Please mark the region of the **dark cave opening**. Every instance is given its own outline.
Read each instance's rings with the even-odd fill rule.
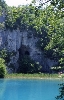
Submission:
[[[24,56],[29,56],[30,55],[29,48],[27,48],[27,47],[23,45],[18,49],[19,53],[19,61],[21,61]]]
[[[19,57],[18,62],[19,66],[17,70],[18,73],[22,72],[23,74],[23,72],[26,73],[26,72],[27,68],[26,70],[28,63],[28,61],[26,65],[25,62],[26,60],[27,62],[30,55],[29,48],[23,45],[18,49],[19,55]]]
[[[25,55],[30,55],[29,51],[25,51]]]

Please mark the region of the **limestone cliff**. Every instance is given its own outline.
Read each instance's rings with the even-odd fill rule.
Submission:
[[[36,44],[38,40],[38,38],[34,37],[32,33],[30,36],[29,36],[27,31],[20,32],[19,29],[18,30],[14,30],[12,31],[8,30],[4,31],[6,30],[0,30],[0,48],[1,50],[5,48],[8,52],[13,53],[14,53],[14,55],[10,57],[10,63],[9,61],[8,65],[13,64],[15,68],[14,71],[14,72],[16,72],[18,67],[19,67],[18,60],[21,55],[21,53],[24,55],[27,53],[31,58],[32,59],[36,62],[37,62],[41,65],[43,70],[45,71],[49,71],[50,67],[55,66],[53,65],[57,64],[57,62],[53,60],[48,59],[50,58],[45,58],[44,56],[44,52],[40,52],[42,51],[40,49],[36,47]],[[13,71],[11,68],[8,68],[9,73],[10,72]]]

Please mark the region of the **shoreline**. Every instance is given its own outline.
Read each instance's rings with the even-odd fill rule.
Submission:
[[[58,75],[60,74],[9,74],[5,75],[4,79],[34,79],[47,80],[63,80],[64,78],[64,74]]]
[[[27,77],[29,78],[25,77],[19,77],[15,78],[17,77],[10,78],[12,77],[8,77],[3,79],[20,79],[21,81],[21,79],[34,80],[63,80],[63,78],[44,78],[36,77],[38,78],[34,77]]]

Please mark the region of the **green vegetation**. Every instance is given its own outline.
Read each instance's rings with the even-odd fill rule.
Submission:
[[[7,51],[4,47],[4,49],[0,50],[0,57],[4,59],[7,65],[10,61],[10,57],[14,56],[14,55],[17,53],[13,51],[11,52]]]
[[[6,73],[6,68],[4,59],[0,58],[0,78],[4,78]]]
[[[53,74],[41,73],[37,74],[39,73],[33,74],[25,74],[19,73],[21,74],[15,73],[13,74],[7,74],[6,73],[5,78],[13,78],[26,79],[61,79],[63,78],[59,78],[58,75],[59,74]]]
[[[7,5],[4,0],[0,0],[0,15],[2,15],[3,8],[4,9],[6,10],[7,6]]]
[[[24,74],[29,73],[33,73],[31,74],[36,73],[37,73],[41,72],[42,68],[42,66],[38,65],[40,64],[32,60],[29,56],[25,55],[24,58],[23,56],[21,60],[19,60],[19,64],[18,73],[26,73]]]
[[[60,86],[59,91],[59,95],[55,98],[58,100],[64,100],[64,83],[63,83],[58,86]]]
[[[19,29],[20,31],[24,31],[24,30],[28,31],[29,34],[28,35],[30,34],[30,31],[32,31],[33,36],[38,37],[39,37],[39,39],[36,45],[39,48],[43,51],[44,51],[46,57],[47,57],[58,62],[58,64],[59,65],[55,66],[52,67],[61,68],[58,70],[63,71],[64,69],[64,0],[48,0],[51,2],[49,6],[46,6],[46,8],[42,8],[42,7],[44,4],[43,5],[41,1],[40,4],[38,7],[35,5],[36,0],[33,0],[32,4],[24,6],[12,7],[7,6],[5,2],[2,3],[1,0],[0,1],[0,9],[2,12],[3,8],[6,9],[5,14],[6,14],[5,23],[5,29],[8,29],[12,31],[15,29]],[[30,62],[28,61],[27,65],[29,68],[28,72],[32,72],[32,66],[30,66]],[[23,66],[21,70],[23,70],[24,69]],[[24,62],[20,62],[23,64],[24,64]],[[25,65],[25,69],[26,69],[26,63]],[[29,62],[29,66],[28,64]]]

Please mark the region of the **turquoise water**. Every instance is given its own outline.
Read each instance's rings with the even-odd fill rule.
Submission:
[[[13,79],[3,80],[4,79],[0,80],[0,100],[57,100],[55,98],[59,93],[58,89],[59,91],[59,85],[57,85],[63,82],[59,80],[27,80],[23,79],[23,80],[16,79],[12,80]]]

